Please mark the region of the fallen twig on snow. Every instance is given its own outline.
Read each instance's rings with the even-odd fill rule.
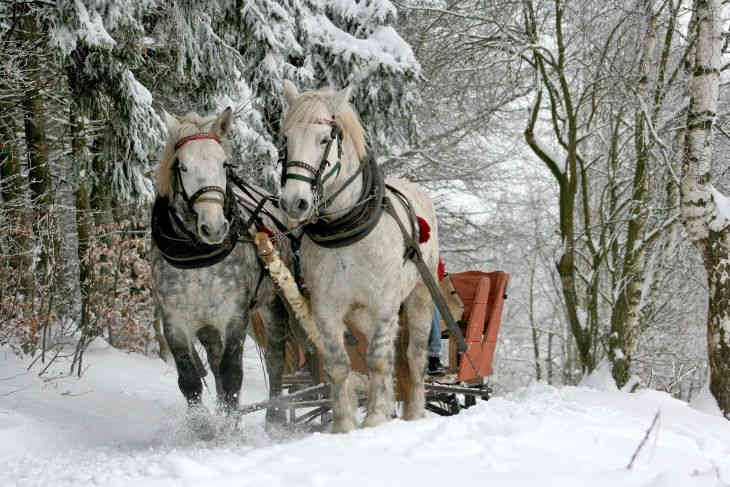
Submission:
[[[657,411],[650,426],[647,430],[643,438],[637,448],[634,452],[626,469],[629,470],[631,469],[639,453],[648,439],[652,431],[658,423],[660,416],[660,410]]]

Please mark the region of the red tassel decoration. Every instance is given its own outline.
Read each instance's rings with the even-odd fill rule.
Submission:
[[[426,220],[419,216],[417,218],[419,229],[419,243],[424,243],[428,241],[430,237],[430,226]]]

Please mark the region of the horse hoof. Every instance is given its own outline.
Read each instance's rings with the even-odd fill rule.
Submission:
[[[407,421],[412,421],[422,419],[426,416],[423,410],[422,410],[418,412],[405,412],[403,416],[403,419]]]
[[[216,436],[216,428],[208,411],[202,407],[195,407],[188,410],[187,421],[188,426],[192,433],[199,439],[205,441],[210,441]]]
[[[332,429],[332,433],[348,433],[356,428],[355,422],[351,420],[345,420],[341,421],[335,421]]]
[[[365,428],[378,426],[388,421],[388,417],[381,413],[368,414],[368,415],[363,422],[362,425]]]

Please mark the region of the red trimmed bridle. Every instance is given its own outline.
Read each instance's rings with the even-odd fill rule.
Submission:
[[[193,205],[197,202],[215,202],[225,207],[225,202],[226,190],[216,185],[204,186],[199,189],[190,197],[186,191],[181,173],[187,171],[187,168],[176,158],[172,168],[175,172],[177,180],[183,199],[188,205],[190,211],[193,211]],[[182,146],[191,141],[196,140],[208,139],[213,140],[222,145],[220,138],[213,134],[206,132],[200,132],[184,137],[177,142],[174,147],[176,153]],[[211,192],[220,193],[221,199],[203,196],[204,194]]]
[[[181,138],[175,145],[175,151],[177,151],[186,143],[193,140],[208,139],[214,140],[220,144],[221,144],[220,139],[216,136],[212,134],[205,132],[200,132]]]

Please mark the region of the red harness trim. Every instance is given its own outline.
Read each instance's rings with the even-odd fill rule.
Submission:
[[[417,219],[419,228],[419,243],[424,243],[428,241],[430,237],[430,227],[427,221],[418,215]]]
[[[208,139],[214,140],[220,144],[221,144],[220,139],[216,136],[210,133],[204,132],[200,132],[185,137],[179,140],[175,145],[175,151],[179,150],[182,146],[188,142],[193,140]]]
[[[273,238],[275,235],[275,233],[263,224],[261,223],[262,224],[257,224],[257,230],[266,234],[269,238]]]

